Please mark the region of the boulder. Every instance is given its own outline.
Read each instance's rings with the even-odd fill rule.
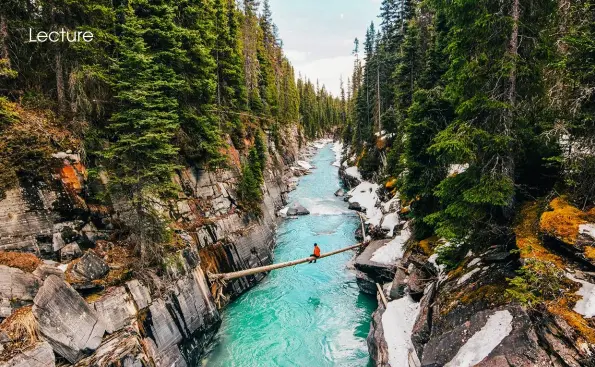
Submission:
[[[66,244],[62,238],[62,236],[60,232],[56,232],[58,233],[54,233],[52,237],[52,242],[53,250],[56,252],[66,245]]]
[[[428,279],[429,275],[425,273],[422,269],[418,268],[414,263],[410,263],[408,269],[409,278],[408,276],[407,286],[409,290],[409,294],[416,299],[420,299],[413,296],[415,295],[421,295],[424,291],[426,284],[426,279]]]
[[[4,318],[9,317],[12,313],[13,309],[9,298],[0,298],[0,318]]]
[[[93,304],[98,316],[106,327],[106,332],[111,334],[127,326],[136,315],[137,311],[130,295],[125,289],[124,287],[113,287],[108,290],[106,294]]]
[[[431,304],[432,304],[436,289],[436,283],[434,282],[428,286],[428,287],[420,301],[419,312],[416,320],[413,326],[412,331],[411,339],[418,355],[422,355],[424,345],[430,340],[432,316],[432,311]]]
[[[304,207],[300,204],[299,203],[295,203],[288,209],[287,214],[289,216],[303,215],[307,215],[311,213]]]
[[[360,290],[364,293],[372,295],[376,295],[377,293],[377,289],[376,284],[374,280],[364,273],[360,271],[356,271],[356,282]]]
[[[363,212],[363,208],[361,206],[358,202],[350,202],[348,208],[348,209],[358,211]]]
[[[149,338],[145,338],[143,341],[144,348],[153,361],[156,367],[186,367],[188,366],[177,345],[173,345],[163,350],[159,349],[153,340]]]
[[[393,280],[395,273],[395,266],[374,262],[371,259],[375,251],[383,246],[391,240],[385,239],[383,240],[371,241],[360,255],[355,258],[354,267],[358,270],[364,273],[376,283],[382,284],[390,282]]]
[[[595,223],[587,223],[579,225],[579,231],[578,236],[576,242],[579,247],[584,249],[587,246],[595,247]]]
[[[126,283],[126,287],[132,296],[138,310],[144,309],[146,307],[151,303],[151,297],[148,288],[138,281],[139,280],[134,279]]]
[[[49,343],[44,341],[38,343],[32,347],[18,354],[6,362],[0,362],[0,367],[50,367],[55,366],[55,358],[53,350]]]
[[[333,194],[337,197],[343,197],[345,194],[345,190],[341,188],[342,189],[339,189]]]
[[[93,280],[100,279],[104,277],[108,274],[109,270],[109,266],[97,255],[92,251],[88,250],[73,267],[73,272],[78,275],[88,280]]]
[[[40,281],[32,274],[26,273],[19,269],[6,266],[0,264],[0,317],[8,317],[12,312],[12,307],[16,304],[18,308],[19,303],[22,305],[29,303],[33,300],[40,286]]]
[[[402,297],[405,295],[405,291],[408,281],[408,277],[406,271],[401,267],[397,267],[394,279],[393,279],[389,295],[391,299],[397,299]]]
[[[98,240],[103,240],[107,239],[107,236],[102,232],[98,230],[92,222],[88,222],[81,230],[82,235],[83,234],[85,240],[90,241],[88,242],[94,243]]]
[[[60,260],[63,262],[69,262],[76,258],[80,257],[82,254],[82,252],[79,246],[75,241],[64,246],[60,251]]]
[[[492,252],[482,256],[482,260],[486,263],[489,264],[493,263],[509,261],[511,260],[519,257],[517,253],[512,253],[509,251],[495,251],[497,252]]]
[[[178,279],[174,293],[177,313],[176,317],[183,333],[187,339],[191,337],[199,330],[204,331],[196,338],[194,338],[194,342],[206,342],[208,335],[205,331],[215,324],[219,319],[219,314],[216,307],[213,302],[205,279],[201,269],[197,268],[186,276]]]
[[[56,353],[62,356],[73,364],[86,355],[93,351],[100,345],[105,329],[104,325],[93,310],[77,292],[65,281],[54,275],[49,275],[35,297],[32,311],[38,322],[40,331]]]
[[[61,278],[64,278],[64,273],[57,265],[59,264],[42,263],[37,267],[33,273],[34,277],[35,276],[42,281],[44,281],[47,277],[51,275],[55,275]]]
[[[385,310],[383,306],[379,306],[379,308],[372,314],[372,318],[370,326],[370,330],[366,340],[370,357],[374,362],[374,367],[389,367],[389,355],[388,346],[384,336],[384,332],[382,322],[382,315]]]

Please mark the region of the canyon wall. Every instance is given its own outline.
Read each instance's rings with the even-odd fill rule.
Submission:
[[[78,155],[71,152],[57,152],[53,155],[52,180],[44,182],[20,182],[19,187],[9,191],[0,203],[0,251],[0,303],[0,317],[4,319],[0,353],[0,366],[50,366],[56,363],[65,363],[79,366],[98,365],[137,366],[195,366],[220,323],[219,310],[231,300],[261,280],[265,274],[235,280],[227,284],[209,282],[208,273],[228,272],[271,263],[278,210],[285,205],[285,194],[291,189],[294,172],[290,167],[298,155],[297,129],[293,127],[286,130],[281,148],[270,142],[262,190],[261,216],[250,215],[239,208],[236,191],[239,180],[239,153],[229,147],[230,169],[207,172],[199,167],[188,167],[180,171],[174,179],[181,189],[177,199],[159,206],[161,213],[169,219],[173,241],[164,251],[161,265],[145,267],[140,264],[133,244],[118,236],[126,217],[118,204],[103,207],[88,200],[89,182],[86,169]],[[38,330],[30,335],[17,335],[22,326],[28,323]]]
[[[414,238],[408,203],[400,199],[391,179],[382,185],[364,181],[355,166],[352,158],[342,164],[340,173],[345,185],[351,189],[343,194],[352,207],[361,212],[366,222],[365,237],[369,244],[354,262],[360,291],[378,296],[378,308],[374,313],[368,340],[370,356],[378,367],[415,366],[431,367],[440,366],[590,366],[594,364],[595,338],[595,285],[593,251],[595,247],[595,210],[579,210],[563,196],[547,200],[529,201],[520,206],[513,226],[514,238],[507,242],[474,245],[455,262],[445,263],[460,245],[435,236],[419,240]]]

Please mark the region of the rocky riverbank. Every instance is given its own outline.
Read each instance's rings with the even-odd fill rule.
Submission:
[[[582,211],[572,206],[562,197],[543,203],[538,201],[526,203],[519,212],[514,230],[515,238],[511,243],[476,246],[477,252],[469,251],[461,262],[449,268],[441,262],[440,254],[456,250],[457,246],[437,237],[420,240],[413,238],[408,217],[409,207],[402,201],[394,188],[395,180],[388,180],[384,185],[363,181],[353,158],[342,161],[340,174],[346,187],[345,200],[351,203],[351,207],[361,212],[365,222],[365,237],[370,244],[355,260],[358,284],[362,292],[378,295],[379,306],[374,315],[368,340],[369,352],[376,366],[588,366],[594,364],[595,338],[595,280],[591,249],[595,248],[595,213]],[[556,294],[537,308],[521,298],[548,292],[548,286]],[[522,267],[539,279],[539,283],[525,286],[518,272]],[[384,304],[378,292],[378,284],[388,302]],[[516,286],[509,281],[515,277],[520,284]],[[515,295],[514,291],[520,286],[524,291]],[[548,271],[538,267],[547,263]]]
[[[169,229],[175,244],[165,247],[161,264],[147,267],[138,264],[134,247],[122,239],[126,218],[118,206],[99,206],[89,199],[88,192],[92,185],[79,155],[70,151],[54,153],[56,166],[51,183],[23,181],[0,202],[0,315],[2,319],[0,345],[0,366],[107,365],[130,366],[194,366],[220,324],[219,311],[232,299],[256,284],[265,274],[238,279],[226,284],[209,282],[207,274],[239,270],[271,263],[278,210],[287,205],[286,193],[295,188],[294,176],[308,173],[303,163],[314,146],[307,144],[300,155],[299,133],[293,128],[285,132],[281,148],[269,142],[269,156],[264,174],[263,199],[260,217],[243,212],[237,205],[236,189],[239,178],[239,153],[230,147],[228,152],[232,165],[229,169],[212,172],[192,166],[180,171],[174,180],[182,188],[177,200],[159,205],[159,211],[170,220]]]

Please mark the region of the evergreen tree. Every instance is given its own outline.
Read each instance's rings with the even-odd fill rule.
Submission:
[[[178,72],[184,76],[184,85],[179,90],[180,114],[182,131],[178,135],[179,144],[183,151],[186,158],[193,162],[204,164],[210,168],[218,167],[226,162],[220,151],[224,144],[221,138],[221,124],[214,112],[217,89],[217,64],[212,51],[215,46],[216,33],[214,25],[216,14],[211,2],[207,0],[198,0],[194,2],[181,2],[178,7],[180,27],[179,33],[181,45],[179,50],[183,53],[177,59]]]
[[[169,196],[171,192],[171,177],[176,167],[175,163],[178,150],[173,143],[173,138],[179,127],[178,105],[175,95],[176,90],[182,83],[173,71],[155,60],[157,56],[151,55],[143,37],[146,31],[141,20],[137,18],[130,8],[122,8],[121,15],[125,20],[120,26],[120,41],[122,45],[118,62],[114,69],[113,87],[116,93],[115,98],[119,108],[112,116],[107,127],[110,135],[110,144],[103,154],[107,161],[110,190],[116,197],[123,195],[133,205],[138,223],[134,228],[140,234],[141,260],[149,260],[155,250],[150,244],[162,240],[162,236],[155,236],[155,216],[148,201],[151,196]]]

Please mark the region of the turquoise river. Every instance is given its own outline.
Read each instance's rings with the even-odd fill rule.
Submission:
[[[359,293],[354,273],[346,267],[353,256],[353,252],[346,252],[320,260],[315,264],[304,264],[273,271],[258,285],[231,303],[222,314],[222,323],[211,350],[203,360],[201,365],[209,367],[322,367],[330,366],[353,367],[365,367],[370,365],[366,342],[372,312],[376,306],[376,301],[373,297]],[[278,227],[275,263],[306,257],[311,253],[314,241],[319,244],[323,253],[355,244],[354,232],[360,221],[347,208],[347,204],[333,194],[340,187],[337,168],[331,164],[335,161],[332,144],[328,144],[313,157],[311,164],[316,167],[310,175],[302,177],[296,190],[289,194],[289,203],[299,202],[311,211],[311,215],[285,220]]]

